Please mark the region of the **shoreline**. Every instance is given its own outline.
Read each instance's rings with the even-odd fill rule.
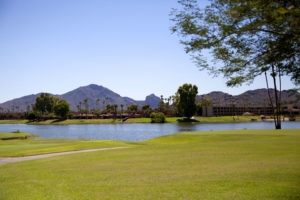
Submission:
[[[53,119],[55,120],[34,121],[32,122],[28,120],[0,120],[0,124],[17,124],[40,125],[65,125],[88,124],[122,124],[145,123],[151,123],[151,119],[149,118],[131,118],[124,122],[123,123],[121,119],[75,119],[59,120]],[[257,122],[273,122],[273,119],[268,118],[263,120],[258,116],[240,116],[236,118],[238,119],[233,120],[232,116],[223,116],[221,117],[195,117],[194,119],[198,121],[190,122],[182,122],[178,121],[184,119],[181,117],[167,117],[165,123],[192,123],[199,124],[220,123],[234,123]],[[286,118],[281,122],[288,122],[290,121]],[[295,121],[300,121],[300,120],[299,116]]]

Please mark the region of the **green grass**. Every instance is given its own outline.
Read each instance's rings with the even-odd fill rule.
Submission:
[[[28,122],[28,120],[0,120],[0,124],[24,124]]]
[[[0,133],[0,140],[9,139],[26,139],[30,137],[32,137],[35,135],[28,133]]]
[[[103,148],[111,147],[130,146],[134,143],[120,141],[104,140],[78,140],[56,139],[36,139],[34,140],[20,140],[0,141],[0,157],[16,157],[34,155],[51,153],[78,150],[88,149]]]
[[[259,116],[235,116],[234,118],[231,116],[221,116],[219,117],[195,117],[195,119],[199,121],[201,123],[225,123],[242,122],[251,122],[252,119],[259,121],[261,120]]]
[[[177,134],[168,136],[164,136],[147,141],[136,143],[141,145],[127,149],[111,150],[67,155],[29,161],[7,164],[0,167],[0,196],[2,200],[11,199],[63,199],[67,200],[90,199],[112,200],[119,199],[141,200],[150,199],[183,199],[220,200],[224,199],[247,200],[296,200],[300,198],[300,129],[296,130],[255,130],[215,131]]]
[[[126,123],[151,123],[151,119],[149,118],[130,118],[124,122],[121,121],[123,120],[117,119],[78,119],[56,120],[48,120],[36,122],[31,122],[27,120],[0,120],[0,124],[26,124],[49,125],[49,124],[58,125],[79,124],[105,124]],[[260,117],[256,116],[243,116],[235,117],[235,119],[234,120],[232,116],[224,116],[220,117],[195,117],[195,119],[199,121],[201,123],[222,123],[243,122],[249,122],[252,120],[250,119],[255,119],[260,120]],[[167,123],[177,123],[178,121],[183,119],[183,117],[167,117],[166,120]]]

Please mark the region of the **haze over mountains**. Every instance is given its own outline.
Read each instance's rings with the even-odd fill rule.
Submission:
[[[123,97],[116,93],[102,86],[91,84],[91,85],[80,87],[64,94],[58,95],[54,95],[69,102],[71,110],[77,110],[77,106],[79,102],[83,102],[86,97],[88,99],[89,109],[99,108],[103,109],[105,104],[103,100],[108,97],[106,104],[116,104],[118,105],[123,104],[126,108],[126,105],[137,104],[141,107],[142,105],[149,104],[152,108],[156,108],[160,101],[159,97],[153,94],[146,97],[145,100],[135,100],[131,98],[127,97]],[[218,91],[211,92],[207,94],[197,96],[198,102],[202,96],[212,99],[215,105],[224,105],[222,106],[231,105],[234,101],[234,104],[239,105],[243,105],[245,104],[255,106],[266,106],[269,104],[267,90],[265,89],[259,89],[255,90],[250,90],[243,93],[239,95],[234,96],[229,94]],[[26,110],[27,105],[30,105],[36,102],[35,101],[36,97],[40,95],[40,94],[34,94],[10,100],[1,104],[0,105],[4,110],[10,109],[14,106],[18,106],[20,111],[22,110]],[[282,93],[282,102],[293,103],[299,103],[299,98],[300,94],[292,90],[283,90]],[[100,100],[98,107],[95,100],[99,98]]]

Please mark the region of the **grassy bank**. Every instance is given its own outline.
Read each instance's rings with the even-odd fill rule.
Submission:
[[[296,130],[249,130],[227,131],[215,131],[191,133],[184,133],[161,137],[136,144],[143,144],[133,148],[98,152],[93,152],[59,156],[50,158],[6,164],[0,167],[0,195],[1,199],[104,199],[128,199],[132,200],[139,199],[192,199],[214,200],[230,199],[241,200],[250,199],[295,200],[300,198],[300,129]]]
[[[0,133],[0,140],[4,140],[19,139],[26,139],[34,136],[33,134],[27,133]]]
[[[197,120],[201,123],[226,123],[243,122],[251,122],[252,120],[261,121],[261,117],[257,116],[234,116],[236,117],[228,116],[221,116],[219,117],[195,117],[196,121]]]
[[[27,120],[0,120],[0,124],[28,124],[49,125],[51,124],[56,125],[81,124],[108,124],[129,123],[151,123],[151,119],[149,118],[131,118],[122,123],[122,120],[118,119],[78,119],[56,120],[49,120],[32,122]],[[224,123],[245,122],[249,122],[253,119],[260,121],[260,117],[256,116],[239,116],[234,118],[231,116],[223,116],[221,117],[195,117],[195,120],[199,121],[199,123]],[[167,123],[176,123],[184,118],[180,117],[167,117],[166,120]]]
[[[56,139],[36,139],[34,140],[12,140],[6,141],[8,140],[2,141],[0,139],[0,157],[15,157],[26,156],[51,153],[70,151],[87,149],[104,148],[111,147],[128,146],[132,146],[134,143],[120,141],[102,140],[95,141],[91,140],[78,140]],[[1,137],[1,132],[0,135]]]
[[[0,120],[0,124],[23,124],[28,123],[28,120]]]

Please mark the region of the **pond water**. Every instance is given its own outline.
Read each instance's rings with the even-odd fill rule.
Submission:
[[[112,140],[135,141],[141,141],[161,136],[182,132],[200,131],[221,130],[252,129],[274,129],[274,122],[249,122],[247,123],[218,123],[214,124],[212,123],[208,124],[190,123],[176,123],[154,124],[147,123],[125,124],[98,124],[76,125],[38,125],[16,124],[0,124],[0,132],[10,132],[18,130],[28,133],[32,133],[40,136],[45,139],[77,139],[100,140]],[[300,122],[282,122],[282,128],[287,129],[300,129]]]

